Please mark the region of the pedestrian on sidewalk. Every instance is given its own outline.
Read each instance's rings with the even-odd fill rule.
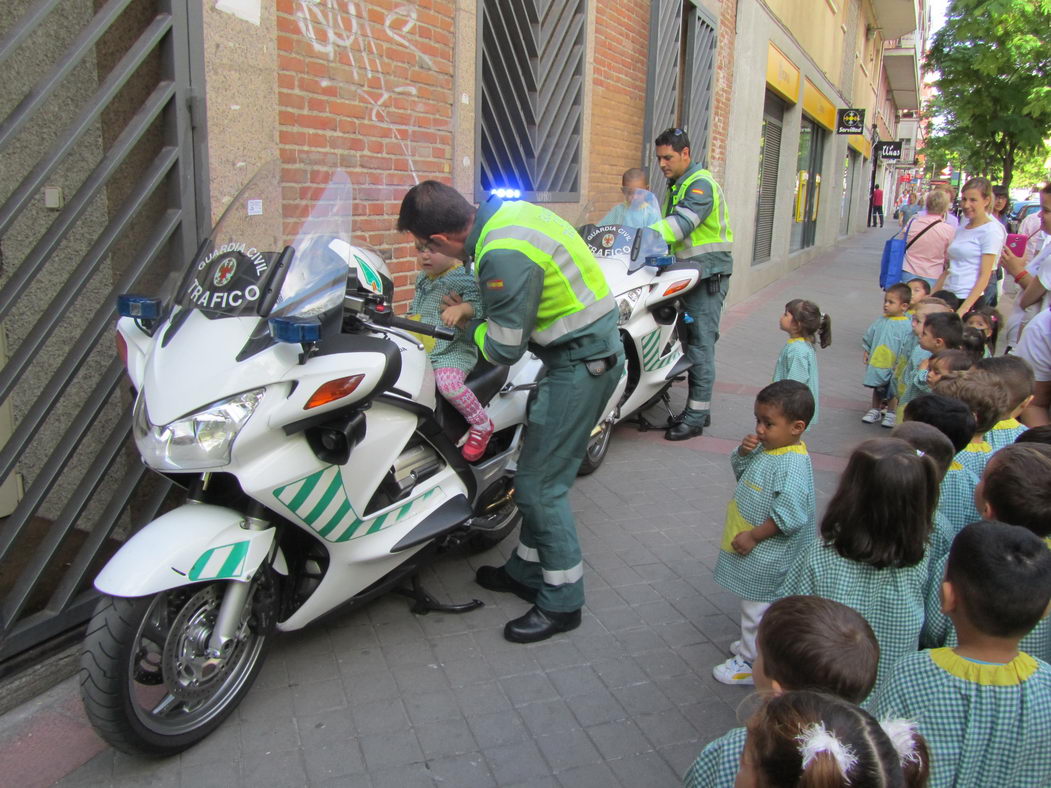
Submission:
[[[665,435],[666,440],[679,441],[700,435],[710,422],[709,410],[715,375],[715,344],[719,337],[719,323],[733,265],[731,252],[733,237],[729,222],[727,204],[721,188],[711,173],[692,160],[689,138],[681,128],[666,129],[655,139],[655,152],[661,171],[668,180],[668,191],[664,208],[664,218],[652,225],[669,245],[679,265],[698,269],[701,281],[682,298],[688,318],[685,354],[691,364],[688,372],[689,390],[686,407],[678,417],[673,418]]]
[[[911,303],[912,292],[908,285],[898,283],[886,288],[883,305],[883,316],[871,324],[862,340],[866,370],[863,385],[871,390],[871,409],[861,418],[864,423],[881,423],[883,427],[892,428],[895,423],[895,410],[897,399],[894,377],[899,361],[912,330],[910,318],[906,314]]]
[[[813,418],[809,422],[808,429],[817,424],[819,413],[819,375],[815,343],[820,342],[820,348],[827,348],[831,342],[831,327],[829,315],[822,313],[815,303],[801,299],[794,299],[786,304],[784,314],[780,317],[779,328],[790,336],[776,360],[773,378],[774,382],[781,380],[795,380],[806,384],[814,398],[815,406]]]
[[[884,225],[884,214],[883,210],[884,192],[878,185],[872,192],[872,213],[869,226],[874,228],[878,217],[879,226],[881,229]]]

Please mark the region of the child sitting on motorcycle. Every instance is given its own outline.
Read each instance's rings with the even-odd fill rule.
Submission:
[[[475,278],[465,270],[460,261],[430,250],[425,246],[417,245],[420,272],[415,283],[415,293],[409,312],[425,323],[435,324],[442,322],[454,328],[461,317],[470,317],[481,313],[481,296]],[[454,340],[436,340],[427,346],[438,390],[463,416],[470,426],[461,451],[465,459],[472,462],[482,458],[493,432],[493,424],[475,395],[465,384],[466,377],[477,361],[477,349],[460,328]],[[462,302],[450,307],[443,307],[443,299],[450,293],[457,293]]]

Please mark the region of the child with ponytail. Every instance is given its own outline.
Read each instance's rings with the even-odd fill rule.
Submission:
[[[779,328],[790,336],[776,361],[772,382],[789,379],[801,382],[808,386],[813,396],[815,404],[814,416],[808,426],[812,427],[818,422],[819,402],[819,379],[815,345],[820,342],[820,348],[827,348],[831,342],[831,325],[829,316],[822,313],[817,305],[810,301],[796,298],[786,304],[784,314],[780,317]]]

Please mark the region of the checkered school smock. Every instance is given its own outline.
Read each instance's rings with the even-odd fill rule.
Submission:
[[[927,556],[911,567],[880,569],[840,556],[832,544],[817,540],[800,554],[785,579],[780,596],[801,595],[814,595],[842,603],[854,609],[868,621],[879,643],[880,651],[876,688],[889,676],[891,668],[898,658],[917,649],[923,625],[929,578]]]
[[[980,479],[993,451],[992,446],[985,440],[971,441],[963,450],[956,454],[954,459]]]
[[[985,435],[985,439],[990,445],[994,453],[1005,446],[1014,443],[1021,434],[1026,431],[1027,427],[1013,418],[998,421]]]
[[[914,336],[910,318],[905,316],[889,317],[884,316],[876,320],[867,330],[862,341],[862,347],[869,355],[863,386],[876,388],[893,383],[894,374],[903,345],[910,336]],[[890,395],[894,395],[892,385]]]
[[[982,664],[962,658],[946,647],[910,654],[895,665],[892,676],[881,688],[875,703],[876,717],[906,718],[915,722],[930,751],[930,787],[1020,788],[1051,785],[1051,666],[1023,652],[1006,665]]]
[[[954,459],[941,483],[937,510],[955,530],[953,536],[968,524],[981,519],[974,504],[974,491],[979,478]]]
[[[457,292],[464,301],[472,304],[476,317],[484,316],[478,281],[459,264],[441,274],[433,276],[421,271],[418,275],[415,284],[415,294],[409,310],[410,316],[417,316],[422,322],[437,325],[441,324],[442,298],[451,292]],[[452,367],[469,373],[475,366],[477,359],[477,349],[475,343],[468,338],[462,328],[457,328],[454,340],[433,340],[428,336],[424,342],[433,368]]]
[[[715,571],[715,582],[746,600],[760,602],[772,602],[779,598],[778,590],[788,567],[804,545],[816,536],[816,502],[811,461],[804,443],[800,443],[769,451],[759,448],[742,457],[736,448],[729,457],[738,485],[727,509],[726,519]],[[734,552],[730,544],[736,534],[761,525],[768,517],[773,519],[781,533],[761,542],[745,557]]]
[[[816,350],[812,343],[801,337],[789,339],[781,351],[776,362],[772,381],[793,380],[804,383],[810,390],[815,402],[814,416],[809,423],[808,427],[812,427],[818,423],[819,407],[819,386],[817,357]]]
[[[742,727],[732,729],[722,736],[709,743],[694,762],[683,778],[684,788],[733,788],[740,765],[740,760],[747,737],[747,729]]]
[[[941,612],[940,588],[948,558],[947,553],[935,562],[931,571],[932,582],[930,586],[926,606],[924,630],[921,636],[921,646],[932,648],[944,646],[951,647],[958,645],[958,640],[955,628],[948,616]],[[1051,661],[1051,617],[1046,616],[1020,641],[1019,650],[1047,662]],[[1044,541],[1051,550],[1051,537]]]
[[[953,540],[960,530],[951,524],[944,514],[936,510],[933,520],[933,525],[927,550],[929,569],[933,572],[940,559],[947,555]]]
[[[899,403],[896,411],[897,423],[904,422],[904,408],[910,401],[922,395],[930,393],[930,388],[927,384],[928,371],[919,369],[920,364],[933,354],[919,346],[917,342],[911,351],[902,374],[900,384],[897,388],[899,395]]]

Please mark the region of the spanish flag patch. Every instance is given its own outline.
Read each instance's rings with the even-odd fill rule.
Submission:
[[[487,282],[486,284],[489,289],[502,289],[504,286],[504,281],[501,279],[495,279]]]

